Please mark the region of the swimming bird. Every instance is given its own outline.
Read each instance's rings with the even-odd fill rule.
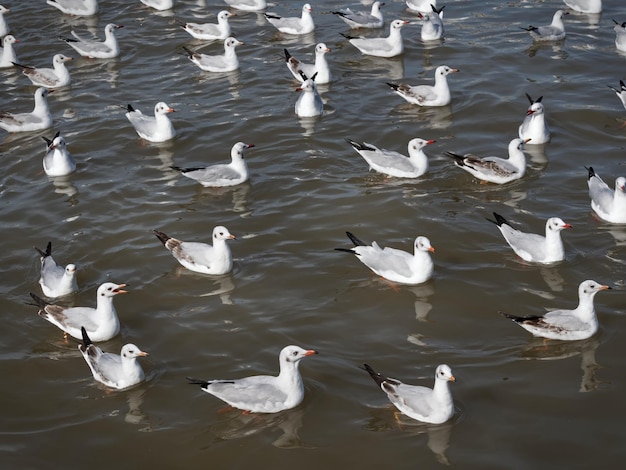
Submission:
[[[354,245],[351,249],[335,248],[335,250],[354,254],[364,264],[376,274],[390,281],[401,284],[414,285],[424,283],[433,276],[434,266],[430,253],[435,251],[428,238],[419,235],[415,240],[413,254],[397,249],[388,247],[382,248],[375,242],[370,245],[365,244],[350,232],[345,232]]]
[[[213,245],[196,242],[186,242],[173,238],[158,230],[152,230],[155,235],[171,253],[180,264],[190,270],[196,272],[213,275],[222,275],[231,271],[233,266],[232,255],[229,247],[226,241],[236,239],[225,226],[216,226],[212,231]]]
[[[164,102],[158,102],[154,108],[154,117],[145,115],[139,110],[136,109],[128,103],[126,117],[130,122],[139,136],[144,139],[151,142],[162,142],[175,138],[176,132],[167,114],[176,111]]]
[[[420,106],[434,107],[435,106],[447,106],[451,101],[451,94],[447,80],[447,76],[452,73],[458,73],[459,69],[449,67],[445,65],[440,65],[435,71],[435,81],[434,86],[426,85],[419,85],[413,86],[406,84],[397,84],[387,83],[396,93],[410,103]]]
[[[386,3],[378,1],[374,1],[370,12],[364,11],[358,11],[354,12],[348,8],[332,12],[345,22],[352,29],[364,28],[371,29],[382,28],[384,23],[383,13],[382,13],[381,8]]]
[[[211,23],[199,24],[190,22],[186,23],[181,27],[194,38],[204,40],[223,40],[231,36],[231,27],[229,22],[229,18],[237,15],[225,10],[223,10],[218,13],[217,18],[218,22],[217,24]]]
[[[17,58],[13,46],[13,44],[21,42],[11,34],[5,36],[2,40],[2,53],[0,56],[0,68],[8,68],[13,67],[14,62],[17,62]]]
[[[39,283],[45,296],[49,298],[54,298],[71,294],[78,290],[76,275],[76,267],[73,263],[63,267],[58,265],[52,256],[52,246],[49,240],[45,252],[36,247],[34,247],[40,256],[41,263]]]
[[[43,168],[46,174],[51,177],[64,176],[71,174],[76,170],[76,164],[72,156],[67,149],[65,140],[58,131],[52,139],[49,139],[43,136],[42,137],[45,141],[47,145],[46,149],[46,153],[43,159]]]
[[[238,142],[231,148],[231,163],[227,164],[220,164],[204,167],[183,168],[176,166],[172,166],[171,168],[182,173],[186,177],[197,181],[205,187],[221,187],[238,185],[248,180],[249,176],[247,165],[244,158],[244,150],[250,148],[254,147],[254,144],[247,144],[242,142]]]
[[[303,5],[301,17],[282,17],[274,13],[268,12],[264,14],[266,20],[281,32],[294,35],[304,35],[313,32],[315,28],[314,20],[311,15],[312,9],[310,4],[307,3]]]
[[[173,8],[174,0],[139,0],[144,4],[149,7],[153,8],[159,11],[165,11]]]
[[[529,140],[531,144],[543,144],[550,141],[550,131],[545,119],[545,110],[542,102],[543,96],[540,96],[537,100],[533,100],[527,92],[526,95],[530,103],[525,117],[518,129],[520,139],[525,140]]]
[[[323,102],[318,92],[315,80],[315,75],[310,78],[305,78],[301,86],[296,89],[301,92],[301,93],[295,104],[295,113],[300,117],[310,117],[321,116],[323,113]],[[303,74],[303,78],[307,76]]]
[[[8,34],[10,30],[9,26],[8,25],[4,16],[5,14],[10,12],[11,10],[7,8],[2,5],[0,5],[0,38],[2,38]]]
[[[40,87],[35,92],[34,97],[35,105],[33,111],[29,113],[12,113],[0,111],[0,127],[9,132],[22,132],[46,129],[52,126],[52,119],[46,98],[49,92],[46,88]]]
[[[77,16],[90,16],[95,15],[98,11],[98,4],[97,0],[46,0],[46,3],[58,9],[66,14]]]
[[[77,339],[82,339],[81,327],[85,328],[92,340],[98,342],[110,340],[118,334],[120,329],[120,322],[113,301],[113,297],[118,294],[123,294],[128,292],[122,289],[127,285],[107,282],[99,286],[97,293],[97,308],[87,307],[65,307],[58,305],[50,304],[33,293],[29,293],[39,307],[39,315],[69,335]]]
[[[148,354],[140,349],[135,345],[131,343],[126,344],[122,347],[120,355],[104,352],[97,346],[93,344],[86,330],[83,326],[81,330],[83,342],[78,348],[90,369],[95,380],[109,387],[120,390],[128,388],[138,384],[145,380],[145,373],[136,358],[148,356]]]
[[[617,89],[609,85],[607,85],[608,87],[614,91],[624,107],[626,110],[626,85],[624,81],[620,80],[620,89]]]
[[[516,254],[527,262],[548,264],[563,261],[565,257],[565,253],[561,236],[561,231],[572,227],[570,224],[566,223],[560,218],[556,217],[552,217],[547,220],[545,228],[545,236],[531,233],[522,232],[512,227],[510,223],[500,214],[493,212],[495,220],[487,219],[489,221],[497,225],[506,241]]]
[[[500,312],[503,316],[512,320],[535,336],[566,341],[583,340],[593,336],[598,330],[598,322],[593,301],[595,294],[603,290],[612,289],[607,285],[602,285],[592,280],[585,280],[578,287],[579,304],[574,310],[553,310],[544,315],[528,316],[521,317]]]
[[[421,386],[408,385],[396,379],[384,376],[376,372],[369,364],[364,364],[363,369],[368,372],[377,385],[386,393],[390,401],[402,414],[419,421],[434,424],[440,424],[449,420],[454,414],[454,408],[453,399],[449,387],[449,382],[456,382],[449,366],[444,364],[437,366],[435,373],[435,381],[433,389]]]
[[[461,155],[451,152],[446,152],[443,154],[455,160],[455,165],[471,174],[482,181],[491,182],[497,184],[503,184],[520,178],[524,176],[526,169],[526,159],[522,149],[523,145],[527,142],[521,139],[513,139],[509,144],[508,148],[509,158],[506,159],[493,156],[485,157],[480,157],[470,154]]]
[[[245,44],[232,37],[228,37],[224,42],[224,47],[225,53],[222,55],[209,55],[192,51],[183,45],[183,49],[190,61],[197,65],[201,69],[208,72],[221,73],[234,71],[239,68],[239,63],[235,48],[240,45]]]
[[[44,87],[51,89],[68,86],[71,82],[70,75],[65,63],[74,59],[62,54],[54,54],[52,62],[54,68],[37,68],[23,65],[13,62],[13,65],[22,71],[22,72],[34,85]]]
[[[397,152],[384,149],[380,149],[373,145],[366,142],[360,143],[347,138],[347,141],[365,160],[369,164],[370,168],[386,175],[403,178],[416,178],[424,174],[428,169],[428,160],[423,150],[425,146],[435,143],[435,140],[426,140],[419,138],[414,138],[409,141],[408,146],[409,157]]]
[[[233,8],[238,9],[244,11],[259,11],[265,9],[267,5],[266,0],[224,0],[226,4]]]
[[[624,52],[626,52],[626,22],[618,23],[615,19],[611,20],[615,23],[614,30],[616,34],[615,43],[617,50]]]
[[[583,13],[593,14],[597,14],[602,12],[602,0],[563,0],[566,5],[573,10]]]
[[[443,10],[446,6],[442,6],[440,10],[431,5],[432,11],[423,14],[418,12],[418,16],[423,20],[420,36],[422,41],[432,41],[441,39],[444,37],[445,31],[443,20]]]
[[[348,39],[352,45],[359,49],[362,54],[388,58],[397,56],[403,53],[404,48],[401,32],[401,28],[410,22],[402,20],[395,20],[391,23],[389,36],[377,38],[354,37],[339,33],[343,36]]]
[[[597,175],[592,167],[588,167],[588,182],[589,195],[591,199],[591,207],[596,214],[603,220],[615,224],[626,224],[626,178],[621,176],[615,179],[615,189],[611,190],[609,186]]]
[[[537,27],[531,25],[527,28],[520,28],[529,32],[534,41],[540,42],[553,41],[558,41],[564,39],[566,35],[564,24],[561,17],[570,13],[562,10],[557,10],[554,14],[551,24],[549,25]]]
[[[261,375],[251,376],[239,379],[225,380],[203,380],[187,377],[190,384],[200,385],[201,389],[227,403],[235,408],[254,413],[275,413],[297,407],[302,401],[304,397],[304,387],[299,370],[299,363],[305,357],[318,354],[318,352],[312,349],[306,350],[298,346],[290,345],[282,349],[279,356],[280,371],[278,376]]]
[[[406,4],[409,9],[415,11],[422,13],[427,13],[431,11],[431,5],[435,7],[437,6],[437,0],[406,0]]]
[[[59,37],[64,41],[82,56],[90,58],[105,59],[117,57],[120,53],[119,45],[114,33],[116,29],[124,28],[122,25],[110,23],[105,26],[104,32],[105,36],[105,41],[92,40],[83,38],[73,31],[70,31],[74,38],[67,38]]]
[[[304,63],[292,56],[287,49],[284,49],[286,66],[296,79],[302,83],[305,79],[302,74],[308,77],[316,76],[315,80],[316,84],[328,84],[331,80],[331,74],[329,65],[325,55],[331,50],[323,43],[318,43],[315,48],[315,60],[314,64]]]

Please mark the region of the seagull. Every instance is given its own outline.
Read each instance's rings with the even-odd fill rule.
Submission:
[[[533,100],[527,92],[526,95],[530,103],[530,105],[527,110],[526,116],[523,121],[518,130],[520,139],[525,140],[530,140],[531,144],[543,144],[550,141],[550,131],[545,119],[545,112],[543,104],[541,103],[543,96],[540,96],[537,100]]]
[[[225,10],[223,10],[218,13],[217,18],[218,22],[217,24],[209,23],[201,24],[188,22],[181,26],[183,29],[192,36],[197,39],[206,40],[223,40],[231,36],[231,27],[228,19],[232,16],[236,16],[235,14]]]
[[[254,413],[275,413],[297,407],[302,401],[304,397],[304,388],[301,376],[299,372],[299,361],[305,357],[318,354],[314,349],[306,350],[298,346],[290,345],[282,349],[279,357],[280,371],[278,376],[261,375],[251,376],[239,379],[227,380],[200,380],[190,377],[186,377],[191,384],[200,385],[201,389],[227,403],[235,408]]]
[[[174,0],[139,0],[144,4],[149,7],[153,8],[159,11],[165,11],[173,8]]]
[[[81,327],[85,328],[92,340],[98,342],[110,340],[118,334],[120,329],[120,323],[113,302],[113,297],[118,294],[127,293],[123,289],[127,285],[107,282],[100,285],[97,291],[97,307],[65,307],[58,305],[50,304],[33,293],[29,293],[39,307],[39,315],[65,332],[65,336],[69,335],[77,339],[82,339]]]
[[[0,5],[0,38],[1,38],[5,36],[9,33],[10,29],[4,17],[4,14],[9,13],[11,10],[7,8],[2,5]]]
[[[394,20],[390,26],[390,32],[388,37],[375,38],[353,37],[340,33],[348,39],[351,44],[361,51],[362,54],[388,58],[402,54],[403,50],[403,42],[401,32],[401,28],[410,22],[401,20]]]
[[[589,195],[591,199],[591,207],[596,214],[603,220],[615,224],[626,224],[626,178],[620,176],[615,181],[615,190],[611,190],[609,186],[597,175],[592,167],[588,167],[588,181]]]
[[[265,9],[267,5],[266,0],[224,0],[226,4],[233,8],[238,9],[244,11],[259,11]]]
[[[362,28],[373,29],[382,28],[384,23],[383,13],[380,8],[386,4],[376,0],[372,5],[370,12],[362,11],[353,12],[348,8],[332,12],[344,21],[350,28],[355,29]]]
[[[302,92],[295,104],[295,113],[300,117],[310,117],[321,116],[323,113],[323,103],[316,86],[315,81],[316,76],[314,75],[310,78],[306,78],[306,74],[303,74],[304,81],[296,90]]]
[[[78,291],[76,276],[76,267],[73,263],[63,267],[58,265],[51,254],[52,248],[51,242],[48,242],[45,252],[36,247],[34,247],[41,257],[41,266],[39,283],[45,296],[49,298],[54,298],[64,296]]]
[[[443,10],[445,6],[439,9],[431,5],[432,11],[424,14],[418,13],[419,17],[424,20],[421,31],[421,41],[430,41],[442,39],[444,36],[445,30],[443,22]]]
[[[592,280],[585,280],[578,287],[579,303],[576,309],[570,310],[555,310],[542,315],[521,317],[499,312],[504,316],[512,320],[535,336],[566,341],[583,340],[592,336],[598,331],[598,322],[595,311],[593,300],[596,293],[603,290],[612,289],[608,286],[600,284]]]
[[[208,55],[201,53],[192,51],[183,45],[183,48],[188,58],[201,69],[208,72],[221,73],[234,71],[239,68],[239,63],[235,48],[240,45],[245,44],[232,37],[228,37],[224,42],[224,47],[225,53],[222,55]]]
[[[620,80],[620,89],[617,89],[609,85],[607,86],[614,91],[624,107],[626,110],[626,85],[624,81]],[[626,33],[625,35],[625,42],[626,40]]]
[[[573,10],[583,13],[592,14],[598,14],[602,12],[602,0],[563,0],[566,5]]]
[[[624,52],[626,52],[626,22],[619,23],[613,19],[614,24],[615,22],[614,30],[616,34],[615,43],[617,50]]]
[[[0,111],[0,127],[9,132],[20,132],[41,130],[46,129],[52,126],[52,119],[46,98],[49,92],[47,88],[39,87],[34,94],[35,107],[31,113],[16,113],[14,114]]]
[[[456,381],[449,366],[444,364],[437,366],[435,374],[435,381],[433,389],[421,386],[408,385],[396,379],[383,376],[379,373],[375,372],[371,366],[365,363],[363,369],[367,371],[380,388],[385,392],[392,403],[402,414],[419,421],[434,424],[440,424],[449,420],[454,415],[454,406],[452,396],[448,384]]]
[[[305,3],[302,8],[302,13],[301,17],[282,17],[270,12],[263,14],[268,21],[281,32],[294,35],[304,35],[313,32],[315,28],[314,22],[311,15],[312,9],[311,4]]]
[[[148,356],[148,354],[131,343],[125,344],[121,350],[121,355],[103,352],[100,348],[93,344],[85,328],[81,327],[83,342],[78,348],[90,369],[95,380],[109,387],[120,390],[128,388],[138,384],[145,379],[144,371],[136,358]]]
[[[76,170],[76,164],[71,154],[67,151],[65,140],[58,131],[52,139],[49,139],[43,136],[42,137],[45,141],[47,145],[46,149],[46,153],[43,159],[43,167],[46,174],[51,177],[64,176],[71,174]]]
[[[345,232],[355,246],[349,249],[335,248],[335,250],[354,254],[364,264],[376,274],[390,281],[401,284],[414,285],[424,283],[432,277],[434,267],[430,253],[435,251],[428,238],[419,235],[414,241],[414,254],[401,250],[387,247],[381,248],[375,241],[370,245],[365,244],[350,232]]]
[[[325,55],[331,50],[323,43],[318,43],[315,48],[315,64],[310,64],[304,63],[292,56],[287,49],[284,49],[286,64],[289,70],[296,79],[302,83],[306,79],[301,75],[303,74],[308,77],[316,76],[315,80],[317,84],[328,84],[331,80],[331,72]]]
[[[533,26],[529,26],[528,28],[520,28],[529,32],[534,41],[540,42],[551,41],[558,41],[564,39],[566,36],[564,25],[561,17],[570,13],[562,10],[558,10],[554,14],[551,25],[537,27]]]
[[[213,230],[213,245],[195,242],[186,242],[173,238],[158,230],[152,230],[155,235],[172,254],[177,261],[183,266],[192,271],[212,275],[222,275],[231,271],[233,264],[231,251],[226,241],[235,239],[235,236],[230,233],[226,227],[222,226],[216,226]]]
[[[471,154],[461,155],[450,152],[445,152],[445,155],[455,160],[455,165],[473,175],[482,181],[491,182],[497,184],[503,184],[520,178],[524,176],[526,169],[526,159],[522,149],[523,145],[527,142],[521,139],[513,139],[508,145],[509,158],[507,159],[491,156],[482,158]]]
[[[13,65],[23,71],[22,72],[34,85],[44,87],[51,89],[68,86],[71,81],[70,75],[65,63],[74,59],[73,58],[60,54],[54,54],[52,63],[54,68],[36,68],[23,65],[13,62]]]
[[[409,9],[415,11],[422,13],[429,13],[431,10],[431,5],[436,7],[437,3],[437,0],[406,0],[406,4]]]
[[[513,228],[505,218],[496,212],[493,212],[495,220],[487,219],[489,221],[497,225],[506,241],[517,255],[526,261],[536,263],[548,264],[563,261],[565,257],[565,254],[560,232],[564,229],[573,227],[568,223],[565,223],[561,218],[555,217],[549,218],[546,223],[545,236],[529,233],[522,232]]]
[[[90,16],[95,15],[98,11],[98,5],[97,0],[46,0],[46,3],[62,11],[63,13],[76,16]]]
[[[129,103],[127,106],[127,112],[125,115],[132,125],[139,136],[144,139],[151,142],[162,142],[175,138],[176,132],[167,114],[176,111],[164,102],[158,102],[154,108],[154,117],[145,115],[141,111],[134,108]]]
[[[13,48],[13,44],[21,42],[11,34],[5,36],[2,40],[2,53],[0,56],[0,68],[9,68],[14,66],[13,63],[18,61],[15,52]]]
[[[428,160],[423,151],[425,146],[435,143],[435,140],[426,140],[419,138],[414,138],[408,142],[408,149],[409,157],[397,152],[384,149],[380,149],[373,145],[366,142],[360,143],[347,138],[347,141],[365,160],[369,164],[370,168],[386,175],[403,178],[416,178],[424,174],[428,169]]]
[[[419,85],[413,86],[406,84],[397,84],[387,83],[396,93],[410,103],[420,106],[445,106],[449,104],[451,100],[450,92],[447,80],[447,75],[454,73],[458,73],[459,69],[449,67],[445,65],[440,65],[435,72],[435,82],[434,86],[426,85]]]
[[[176,166],[172,166],[171,168],[182,173],[184,176],[197,181],[205,187],[221,187],[237,185],[243,183],[249,179],[248,169],[244,157],[244,150],[250,148],[254,147],[254,144],[247,144],[242,142],[238,142],[231,148],[231,163],[227,164],[219,164],[206,167],[183,168]]]
[[[122,27],[124,26],[110,23],[104,28],[105,38],[103,42],[95,40],[84,39],[73,31],[70,32],[75,38],[67,38],[59,37],[74,49],[82,56],[90,58],[105,59],[117,57],[120,52],[118,43],[113,31]]]

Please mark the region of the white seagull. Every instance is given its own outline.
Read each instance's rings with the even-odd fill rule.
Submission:
[[[139,110],[128,104],[127,109],[126,117],[130,122],[139,136],[144,139],[151,142],[164,142],[175,137],[176,132],[167,114],[176,111],[164,102],[158,102],[154,108],[154,116],[149,116],[145,115]]]
[[[223,10],[218,13],[217,18],[218,24],[210,23],[201,24],[189,22],[182,25],[182,28],[192,36],[197,39],[206,40],[223,40],[231,36],[231,27],[228,19],[232,16],[236,16],[235,14],[225,10]]]
[[[13,65],[22,71],[22,72],[34,85],[44,87],[51,89],[68,86],[71,82],[70,75],[65,63],[74,59],[62,54],[54,54],[52,62],[54,68],[37,68],[23,65],[13,62]]]
[[[304,80],[300,87],[297,88],[301,93],[295,104],[295,113],[300,117],[310,117],[321,116],[323,113],[323,102],[318,92],[315,80],[315,75],[312,77]],[[303,73],[303,78],[306,77]]]
[[[422,13],[427,13],[431,11],[431,5],[435,7],[437,6],[437,0],[406,0],[406,4],[409,9],[415,11]]]
[[[226,4],[233,8],[238,9],[244,11],[259,11],[265,9],[267,5],[266,0],[224,0]]]
[[[413,86],[406,84],[397,84],[387,83],[394,91],[397,94],[403,98],[408,102],[420,106],[426,106],[430,107],[439,106],[445,106],[449,104],[451,100],[451,96],[449,86],[447,80],[447,75],[454,73],[458,73],[459,69],[449,67],[445,65],[440,65],[435,71],[435,82],[434,86],[426,85],[419,85]]]
[[[34,247],[41,257],[41,266],[39,283],[45,296],[49,298],[54,298],[71,294],[72,293],[78,291],[76,276],[76,266],[73,264],[68,264],[66,267],[58,266],[51,253],[52,249],[51,242],[48,242],[45,252],[36,247]]]
[[[8,68],[13,67],[14,62],[17,62],[17,58],[12,44],[19,43],[19,40],[12,35],[5,35],[2,41],[2,52],[0,56],[0,68]]]
[[[388,58],[397,56],[403,53],[404,48],[401,32],[401,28],[410,22],[402,20],[395,20],[391,23],[389,36],[378,38],[353,37],[341,33],[344,37],[348,39],[351,44],[361,51],[362,54]]]
[[[521,147],[527,142],[521,139],[513,139],[509,144],[508,148],[509,158],[506,159],[493,156],[485,157],[480,157],[470,154],[461,155],[450,152],[444,152],[445,155],[455,160],[455,165],[471,174],[482,181],[491,182],[497,184],[503,184],[520,178],[524,176],[526,169],[526,159]]]
[[[239,68],[239,61],[235,50],[237,46],[245,44],[232,37],[228,37],[224,42],[224,49],[225,53],[221,55],[209,55],[193,51],[184,46],[183,49],[190,61],[197,65],[202,70],[215,73],[222,73],[234,71]]]
[[[308,77],[316,76],[315,81],[318,84],[328,84],[331,80],[331,74],[328,62],[325,55],[331,50],[323,43],[318,43],[315,48],[315,60],[314,64],[304,63],[292,56],[287,49],[284,49],[286,64],[289,70],[296,79],[302,83],[305,79],[302,75],[303,74]]]
[[[235,408],[254,413],[275,413],[297,407],[303,400],[305,391],[299,369],[299,362],[305,357],[318,354],[315,350],[306,350],[298,346],[292,345],[282,349],[279,357],[280,371],[278,376],[261,375],[251,376],[239,379],[223,380],[210,380],[206,381],[188,377],[187,378],[191,384],[200,385],[201,389],[227,403]]]
[[[563,0],[566,5],[573,10],[583,13],[593,14],[597,14],[602,12],[602,0]]]
[[[120,328],[120,323],[113,302],[113,297],[118,294],[127,293],[123,288],[127,285],[108,282],[101,284],[97,291],[97,307],[66,307],[50,304],[33,293],[29,293],[39,307],[39,315],[69,335],[77,339],[82,339],[81,327],[85,328],[92,340],[98,342],[107,341],[118,335]]]
[[[386,3],[378,1],[372,3],[371,12],[361,11],[354,12],[348,8],[332,12],[344,21],[352,29],[364,28],[371,29],[382,28],[384,23],[383,13],[382,13],[381,8]]]
[[[46,3],[58,9],[66,14],[77,16],[90,16],[95,15],[98,11],[98,4],[97,0],[46,0]]]
[[[65,140],[58,131],[52,139],[49,139],[43,136],[42,137],[46,142],[46,153],[43,159],[43,168],[46,174],[51,177],[64,176],[71,174],[76,170],[76,164],[72,156],[67,149]]]
[[[10,29],[8,25],[4,16],[5,14],[10,12],[11,10],[7,8],[2,5],[0,5],[0,38],[1,38],[5,36],[9,33]]]
[[[28,113],[10,113],[0,111],[0,127],[9,132],[20,132],[41,130],[46,129],[52,126],[52,119],[46,98],[49,92],[46,88],[41,87],[36,90],[34,97],[35,105],[32,112]]]
[[[454,408],[453,399],[449,387],[449,382],[456,382],[449,366],[444,364],[437,366],[435,374],[435,381],[433,389],[421,386],[408,385],[396,379],[383,376],[379,373],[375,372],[371,366],[365,363],[363,369],[368,372],[377,385],[385,392],[392,403],[402,414],[419,421],[434,424],[440,424],[449,420],[454,414]]]
[[[530,144],[543,144],[550,141],[550,131],[545,119],[545,110],[542,101],[543,96],[540,96],[537,100],[533,100],[527,92],[526,95],[530,103],[525,117],[522,123],[519,127],[518,131],[520,139],[525,140],[530,140]]]
[[[174,4],[174,0],[139,0],[144,4],[149,7],[150,7],[159,11],[165,11],[173,8]]]
[[[155,235],[171,253],[180,264],[190,270],[196,272],[213,275],[222,275],[231,271],[233,266],[232,255],[229,247],[226,241],[236,239],[225,226],[216,226],[213,230],[213,245],[196,242],[186,242],[173,238],[158,230],[152,230]]]
[[[443,20],[443,10],[445,6],[438,10],[436,7],[431,5],[432,11],[423,14],[419,12],[418,16],[423,19],[423,23],[420,35],[422,41],[433,41],[441,39],[444,37],[445,31]]]
[[[617,50],[624,52],[626,52],[626,22],[619,23],[613,19],[614,24],[615,22],[614,30],[616,34],[615,43]]]
[[[593,301],[595,294],[603,290],[612,289],[608,286],[600,284],[592,280],[586,280],[581,283],[578,289],[579,303],[576,309],[570,310],[555,310],[542,315],[521,317],[499,312],[504,316],[512,320],[535,336],[566,341],[583,340],[592,336],[598,331],[598,324]]]
[[[376,274],[392,282],[410,285],[420,284],[429,280],[433,275],[434,267],[430,253],[435,251],[428,238],[419,235],[414,241],[414,254],[398,249],[388,247],[382,248],[375,242],[370,245],[365,244],[350,232],[345,232],[355,246],[349,249],[335,248],[335,250],[354,254],[364,264]]]
[[[172,166],[171,168],[182,173],[185,176],[198,182],[206,187],[221,187],[238,185],[248,180],[249,176],[247,165],[244,158],[244,150],[255,146],[252,144],[247,144],[242,142],[238,142],[231,148],[231,163],[227,164],[219,164],[206,167],[183,168],[176,166]]]
[[[564,39],[566,35],[564,24],[561,17],[570,13],[562,10],[558,10],[554,14],[551,24],[549,25],[537,27],[531,25],[527,28],[521,28],[529,32],[534,41],[540,42],[553,41],[558,41]]]
[[[67,38],[59,37],[74,49],[82,56],[90,58],[105,59],[117,57],[120,52],[118,43],[114,33],[115,29],[123,28],[123,25],[108,23],[104,30],[105,38],[104,42],[95,40],[85,39],[81,37],[73,31],[70,31],[74,38]]]
[[[350,139],[346,139],[349,144],[362,156],[369,165],[371,169],[390,176],[405,178],[416,178],[424,174],[428,169],[428,160],[423,150],[425,146],[435,143],[435,140],[426,140],[419,138],[414,138],[408,142],[408,148],[409,158],[398,152],[385,149],[380,149],[373,145],[366,142],[357,142]]]
[[[617,89],[609,85],[607,85],[608,87],[614,91],[624,107],[626,110],[626,85],[623,80],[620,80],[620,89]]]
[[[145,374],[140,364],[138,363],[137,358],[148,356],[148,353],[143,351],[133,344],[129,343],[124,345],[121,350],[121,355],[103,352],[100,348],[93,344],[85,328],[81,328],[83,343],[78,346],[78,348],[90,369],[95,380],[109,387],[120,390],[128,388],[138,384],[145,379]]]
[[[315,28],[315,24],[311,15],[312,9],[311,4],[305,3],[302,8],[302,13],[301,17],[282,17],[270,12],[265,13],[264,15],[268,22],[278,29],[281,32],[294,35],[304,35],[313,32]]]
[[[569,223],[565,223],[561,218],[555,217],[549,218],[546,223],[545,230],[545,236],[531,233],[522,232],[512,227],[504,217],[494,211],[493,213],[495,220],[487,219],[489,221],[497,225],[506,241],[516,254],[524,260],[529,262],[547,264],[563,261],[565,257],[565,253],[563,243],[561,237],[561,230],[573,227]]]
[[[588,167],[588,181],[589,195],[591,199],[591,208],[601,219],[614,224],[626,224],[626,178],[621,176],[615,179],[615,189],[613,190],[596,174],[592,167]]]

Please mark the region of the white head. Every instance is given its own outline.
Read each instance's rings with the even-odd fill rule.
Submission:
[[[66,143],[64,139],[61,135],[57,135],[53,140],[50,146],[49,147],[50,150],[56,149],[60,149],[62,150],[66,148]]]
[[[101,285],[98,289],[97,293],[98,297],[112,297],[118,294],[128,293],[121,288],[126,287],[126,284],[118,284],[107,282]]]
[[[65,276],[72,277],[74,277],[76,273],[76,266],[73,264],[68,264],[65,268]]]
[[[42,98],[45,99],[48,95],[49,91],[48,89],[44,87],[41,87],[37,89],[34,95],[35,99],[35,100],[42,99]]]
[[[572,227],[569,223],[565,223],[561,218],[556,217],[552,217],[547,220],[546,225],[547,230],[558,232],[564,229],[570,228]]]
[[[233,161],[243,161],[244,159],[244,150],[248,148],[254,147],[254,144],[247,144],[242,142],[238,142],[232,147],[231,152],[231,157]]]
[[[230,233],[226,227],[222,226],[216,226],[213,230],[213,240],[226,240],[235,239],[235,236]]]
[[[406,25],[410,23],[409,21],[399,20],[393,20],[390,27],[393,30],[399,30]]]
[[[615,186],[616,190],[618,190],[622,192],[626,192],[626,178],[624,177],[618,177],[617,179],[616,177]]]
[[[302,9],[303,15],[306,11],[306,13],[309,13],[313,11],[313,10],[310,4],[307,3],[303,5]]]
[[[55,54],[53,58],[53,64],[62,64],[65,62],[73,60],[73,59],[74,58],[65,56],[62,54]]]
[[[416,253],[417,251],[428,252],[435,252],[435,248],[431,246],[430,240],[426,237],[422,236],[418,236],[415,241],[414,245]]]
[[[7,8],[2,5],[0,5],[0,15],[2,15],[2,14],[10,12],[11,10]]]
[[[532,139],[521,140],[523,139],[517,138],[510,141],[508,149],[510,154],[513,151],[517,150],[522,151],[522,149],[525,143],[529,142]]]
[[[233,49],[239,45],[241,45],[244,43],[239,41],[233,37],[229,37],[224,41],[224,45],[226,51],[228,49]]]
[[[455,378],[452,373],[451,369],[448,365],[444,364],[440,364],[436,369],[436,371],[435,376],[436,380],[450,381],[455,382]]]
[[[458,73],[460,69],[452,68],[446,65],[443,65],[436,68],[436,77],[439,76],[446,76],[452,73]]]
[[[421,150],[427,145],[428,145],[432,144],[436,142],[435,140],[426,140],[419,138],[415,138],[411,140],[410,140],[408,144],[408,149],[409,155],[410,155]]]
[[[579,286],[579,297],[588,296],[594,297],[597,292],[604,290],[611,289],[608,285],[604,285],[600,284],[595,281],[591,280],[584,280]]]
[[[287,362],[288,363],[299,363],[299,361],[305,357],[318,354],[318,352],[314,350],[306,350],[298,346],[292,345],[283,348],[280,353],[279,359],[281,363]]]
[[[5,36],[3,40],[4,47],[5,46],[19,42],[19,40],[14,37],[15,36],[8,34],[10,35]]]
[[[123,25],[119,25],[112,23],[108,23],[110,24],[107,24],[104,31],[105,31],[105,34],[112,34],[116,28],[117,29],[123,28]]]
[[[375,1],[372,5],[372,7],[371,11],[373,15],[380,13],[380,8],[386,4],[379,1]]]
[[[131,359],[139,357],[144,357],[150,355],[140,349],[135,345],[130,343],[123,346],[121,350],[121,356],[126,359]]]
[[[164,102],[158,102],[155,106],[154,110],[154,114],[156,115],[158,114],[162,115],[174,112],[176,111]]]
[[[223,10],[219,12],[217,16],[218,22],[220,23],[228,21],[228,18],[235,15],[225,10]]]
[[[553,21],[557,21],[562,19],[562,16],[569,14],[569,13],[563,10],[558,10],[554,13],[553,17]]]
[[[330,51],[329,47],[328,49],[325,43],[318,43],[315,48],[315,51],[316,55],[323,55]]]

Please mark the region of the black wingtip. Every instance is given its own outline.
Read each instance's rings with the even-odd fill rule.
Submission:
[[[199,385],[203,388],[205,388],[207,385],[208,387],[209,382],[204,380],[198,379],[188,376],[186,376],[187,381],[188,379],[188,384],[195,385]]]
[[[585,170],[586,168],[588,172],[588,179],[590,179],[595,176],[596,176],[595,172],[592,166],[588,167],[585,166]]]
[[[366,246],[366,244],[355,236],[355,235],[348,231],[346,231],[346,234],[355,246]]]
[[[364,363],[362,367],[360,366],[358,367],[367,372],[368,372],[371,377],[376,383],[379,387],[381,386],[386,379],[386,378],[381,375],[381,374],[376,372],[371,366],[366,363]]]
[[[155,229],[154,228],[153,232],[156,237],[165,245],[166,243],[171,237],[164,233]]]
[[[341,248],[334,248],[334,250],[342,252],[346,252],[352,254],[356,254],[356,253],[353,249]]]
[[[38,248],[39,247],[34,246],[34,248],[40,255],[43,258],[47,257],[51,255],[51,250],[52,248],[51,241],[49,241],[46,247],[46,248],[45,252]]]
[[[36,305],[42,309],[46,307],[48,304],[47,302],[32,292],[28,294],[32,297],[31,298],[36,302]]]
[[[284,48],[285,59],[286,63],[287,61],[288,63],[292,56],[286,48]]]
[[[134,107],[131,104],[127,104],[127,108],[126,106],[127,112],[133,112],[135,111]]]
[[[81,327],[81,332],[83,340],[83,345],[85,349],[90,345],[93,344],[87,333],[86,329],[82,326]]]
[[[499,214],[493,211],[493,215],[495,219],[496,220],[492,220],[487,218],[487,220],[495,224],[500,227],[504,224],[509,225],[510,225],[506,219],[502,216]]]
[[[397,91],[399,87],[399,85],[398,84],[394,84],[392,83],[386,82],[387,85],[395,91]]]
[[[349,40],[351,39],[355,39],[358,37],[348,35],[344,33],[339,33],[340,35]]]

